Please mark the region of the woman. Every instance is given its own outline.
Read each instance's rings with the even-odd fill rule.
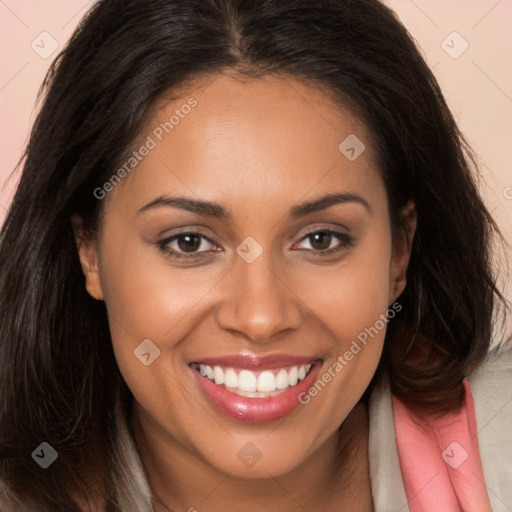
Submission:
[[[510,350],[488,355],[493,329],[493,313],[502,300],[491,267],[491,241],[496,227],[479,196],[469,166],[471,156],[433,77],[407,33],[390,10],[374,0],[330,1],[155,0],[102,0],[93,7],[51,69],[45,83],[45,99],[30,138],[22,178],[2,232],[0,249],[1,353],[0,482],[2,511],[121,511],[318,510],[492,510],[509,499],[504,483],[511,477],[505,426],[511,412],[495,410],[499,401],[512,396]],[[487,417],[503,442],[499,450],[483,450]],[[484,397],[488,385],[498,393]]]

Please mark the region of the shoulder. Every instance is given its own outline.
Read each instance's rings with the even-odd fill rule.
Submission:
[[[467,377],[473,398],[474,405],[479,449],[485,481],[493,510],[497,512],[510,510],[504,505],[512,503],[512,463],[512,346],[499,347],[491,351],[477,370]]]
[[[489,352],[482,363],[468,378],[472,386],[478,386],[482,381],[486,381],[495,385],[501,385],[506,387],[510,390],[512,386],[510,379],[512,375],[512,339],[508,344],[496,347]]]
[[[396,511],[409,512],[406,493],[402,478],[397,445],[389,378],[383,374],[374,387],[370,396],[368,405],[369,425],[368,449],[371,485],[375,511],[380,512]]]
[[[474,405],[478,442],[484,477],[492,507],[495,512],[508,511],[503,503],[512,503],[512,489],[510,485],[512,478],[512,428],[512,347],[503,347],[491,350],[477,370],[467,377]],[[389,377],[382,375],[370,394],[369,409],[369,452],[370,472],[376,511],[409,510],[407,496],[402,475],[401,464],[398,448],[393,399],[390,389]]]
[[[474,403],[479,436],[492,430],[498,435],[512,435],[512,429],[506,429],[505,433],[498,430],[499,425],[504,421],[511,419],[512,411],[512,346],[495,348],[488,354],[483,362],[467,379],[470,385]]]

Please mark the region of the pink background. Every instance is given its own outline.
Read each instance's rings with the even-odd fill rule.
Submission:
[[[512,40],[510,28],[512,19],[512,0],[386,0],[387,4],[394,9],[417,41],[440,83],[446,98],[462,130],[479,156],[484,179],[481,184],[481,189],[489,209],[495,217],[509,243],[512,243]],[[94,2],[81,0],[0,0],[0,54],[2,64],[0,78],[0,111],[2,122],[1,152],[3,160],[0,172],[0,225],[4,219],[20,172],[13,173],[27,140],[30,126],[34,119],[35,98],[38,88],[51,61],[69,37],[82,16]],[[512,288],[504,270],[502,271],[503,287],[509,299],[512,299]],[[32,48],[32,44],[41,52],[52,50],[52,43],[59,46],[49,57],[41,56]],[[453,58],[444,49],[456,55],[465,45],[469,46],[459,57]],[[502,264],[511,259],[509,253],[501,256]],[[451,35],[455,30],[462,38]]]

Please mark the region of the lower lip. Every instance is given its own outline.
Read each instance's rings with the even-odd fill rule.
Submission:
[[[262,398],[253,398],[243,397],[229,391],[215,384],[207,378],[202,376],[196,369],[192,370],[203,392],[216,408],[226,415],[239,421],[254,423],[262,423],[277,420],[287,415],[300,405],[299,396],[307,391],[312,385],[321,365],[317,361],[312,367],[306,378],[294,386],[275,396]]]

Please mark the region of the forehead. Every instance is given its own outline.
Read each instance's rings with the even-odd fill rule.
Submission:
[[[285,76],[267,76],[257,79],[250,79],[218,74],[203,78],[183,88],[171,98],[162,97],[157,103],[141,135],[136,151],[146,146],[149,150],[139,151],[134,167],[110,196],[123,196],[136,208],[160,194],[180,193],[220,202],[227,198],[245,204],[256,201],[296,201],[310,193],[357,189],[370,189],[383,186],[376,165],[369,133],[365,125],[346,108],[332,100],[325,90],[302,81]]]

